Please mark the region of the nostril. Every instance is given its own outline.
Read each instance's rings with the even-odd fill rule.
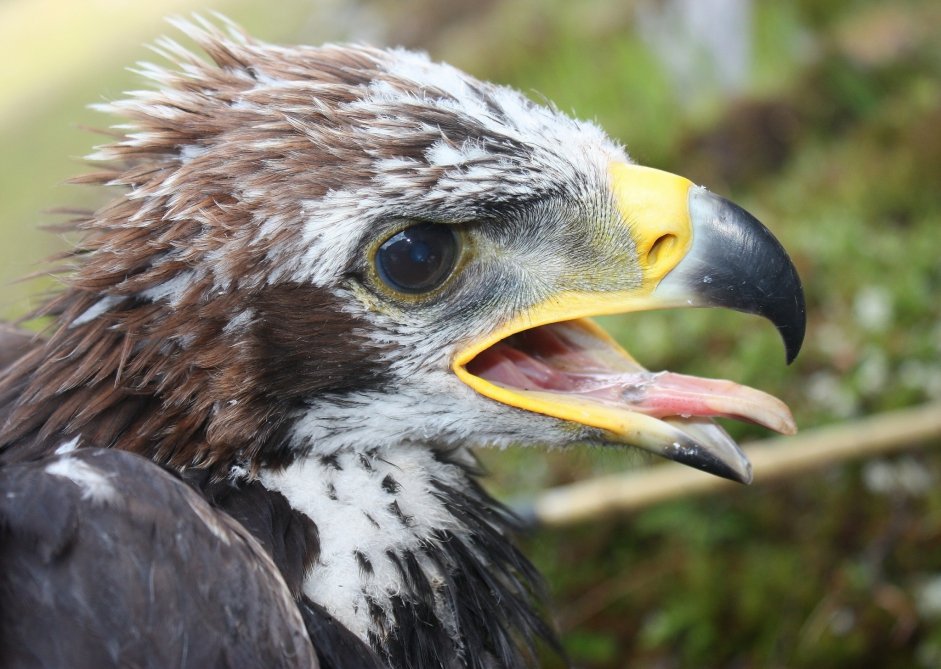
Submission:
[[[654,241],[647,254],[647,268],[653,268],[657,266],[659,259],[669,257],[676,246],[678,242],[677,236],[673,234],[664,234]]]

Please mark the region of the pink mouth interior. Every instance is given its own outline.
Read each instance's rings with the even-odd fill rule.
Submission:
[[[796,430],[790,411],[781,401],[765,393],[730,381],[701,378],[668,372],[651,372],[643,368],[618,348],[599,338],[577,321],[545,325],[515,334],[486,349],[467,364],[467,371],[494,384],[517,390],[557,393],[660,418],[724,417],[756,423],[789,435]]]

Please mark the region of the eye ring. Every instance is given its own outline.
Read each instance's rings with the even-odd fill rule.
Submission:
[[[460,254],[459,238],[450,225],[419,222],[398,231],[379,245],[373,256],[373,263],[379,279],[388,287],[397,292],[412,295],[428,294],[443,285],[452,274]]]

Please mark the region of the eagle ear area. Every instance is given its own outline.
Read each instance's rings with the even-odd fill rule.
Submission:
[[[254,304],[255,316],[251,335],[252,350],[249,356],[253,363],[255,373],[251,375],[269,398],[280,402],[301,403],[318,394],[338,394],[383,388],[388,380],[388,366],[383,362],[385,351],[383,345],[368,337],[372,325],[364,319],[348,312],[339,298],[327,291],[300,284],[286,284],[268,289],[257,298]]]
[[[422,299],[436,296],[456,273],[462,263],[466,244],[461,230],[452,225],[419,221],[399,228],[391,235],[373,245],[368,254],[370,278],[381,291],[399,299]]]

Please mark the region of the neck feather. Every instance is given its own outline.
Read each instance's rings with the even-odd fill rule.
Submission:
[[[380,449],[346,449],[309,455],[278,472],[264,470],[258,478],[265,487],[282,493],[293,507],[312,520],[319,534],[320,555],[303,582],[303,593],[369,644],[394,667],[522,667],[534,664],[533,639],[540,637],[553,643],[552,634],[535,609],[539,586],[538,575],[508,537],[515,523],[510,513],[482,490],[476,480],[479,471],[472,455],[464,449],[443,451],[424,445],[404,444]]]

